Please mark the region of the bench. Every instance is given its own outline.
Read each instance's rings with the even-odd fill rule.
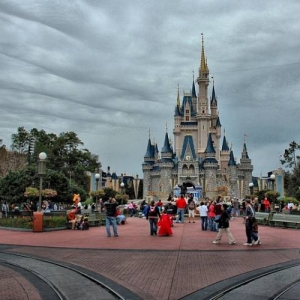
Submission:
[[[92,212],[85,214],[88,218],[89,226],[98,226],[102,225],[102,220],[99,212]]]
[[[269,225],[270,218],[270,214],[265,212],[255,212],[255,217],[257,221],[258,224],[267,225]]]
[[[296,215],[286,214],[278,213],[280,214],[275,213],[270,221],[270,225],[272,226],[276,226],[278,224],[284,228],[294,228],[298,229],[298,227],[300,224],[300,216]]]
[[[17,218],[28,217],[28,216],[32,218],[33,216],[33,211],[27,211],[23,210],[21,211],[12,211],[8,212],[8,218]]]

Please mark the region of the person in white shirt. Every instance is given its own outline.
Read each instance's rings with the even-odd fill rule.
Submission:
[[[201,201],[200,206],[197,207],[197,209],[199,212],[201,220],[201,224],[202,228],[203,231],[207,231],[208,223],[208,214],[207,216],[208,210],[207,206],[203,201],[202,203]]]

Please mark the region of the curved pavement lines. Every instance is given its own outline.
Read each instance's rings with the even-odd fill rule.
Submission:
[[[215,300],[219,299],[224,300],[247,299],[275,299],[276,296],[282,293],[284,295],[282,299],[298,299],[298,294],[294,294],[300,287],[294,284],[300,282],[300,260],[296,260],[276,265],[249,272],[245,274],[233,277],[201,289],[180,299],[181,300]],[[295,287],[294,292],[291,289],[290,293],[293,298],[286,298],[286,295],[285,291],[288,291],[290,286]]]
[[[87,298],[87,299],[104,300],[127,299],[140,300],[141,298],[124,288],[119,286],[115,283],[110,281],[110,286],[103,282],[104,277],[83,268],[77,267],[70,264],[63,264],[47,260],[43,260],[36,258],[9,252],[1,252],[1,259],[4,264],[9,264],[11,268],[19,269],[20,274],[22,272],[24,277],[34,277],[32,276],[39,277],[40,281],[45,283],[36,286],[39,289],[51,290],[49,286],[54,290],[61,294],[61,297],[54,297],[53,294],[49,297],[46,293],[47,298],[44,293],[42,299],[72,299],[73,300]],[[116,289],[122,291],[123,295],[116,291]],[[101,277],[102,281],[100,282],[99,277]],[[108,288],[103,288],[104,286]]]
[[[170,237],[149,236],[149,223],[145,220],[137,218],[129,218],[128,224],[119,227],[119,238],[106,238],[105,226],[99,227],[93,227],[88,231],[62,231],[37,233],[29,232],[13,232],[0,230],[0,244],[6,244],[5,248],[11,252],[17,252],[42,257],[46,260],[58,261],[85,269],[98,274],[138,295],[140,299],[171,300],[177,300],[214,284],[252,271],[256,272],[262,268],[298,259],[300,256],[299,251],[300,239],[299,230],[291,229],[272,228],[265,226],[260,226],[259,231],[262,241],[262,246],[245,247],[245,228],[240,217],[231,222],[230,227],[237,241],[237,245],[228,245],[227,236],[223,237],[221,245],[214,245],[212,242],[215,237],[215,233],[201,230],[199,220],[194,224],[176,224],[173,229],[174,235]]]

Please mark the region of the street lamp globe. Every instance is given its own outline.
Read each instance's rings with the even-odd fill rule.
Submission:
[[[253,182],[250,182],[249,184],[249,188],[252,188],[254,186]]]
[[[273,181],[275,180],[275,174],[271,174],[270,178],[272,182]]]
[[[100,174],[98,173],[95,174],[95,179],[98,180],[100,179]]]
[[[45,160],[47,158],[47,154],[45,152],[41,152],[40,154],[39,152],[39,159],[41,160]]]
[[[123,188],[124,188],[125,185],[123,181],[120,185],[122,189]]]

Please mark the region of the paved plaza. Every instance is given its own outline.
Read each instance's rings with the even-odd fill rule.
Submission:
[[[209,231],[201,231],[199,218],[195,223],[188,223],[187,218],[184,224],[175,224],[172,237],[150,236],[148,220],[140,218],[128,218],[128,223],[118,227],[119,237],[106,237],[105,226],[93,227],[86,231],[66,230],[36,233],[30,231],[0,230],[0,240],[1,248],[14,252],[29,254],[53,260],[66,262],[95,272],[128,289],[143,299],[173,300],[182,298],[199,290],[220,281],[265,267],[300,259],[300,231],[295,229],[286,229],[263,226],[258,227],[262,245],[249,247],[242,244],[246,241],[245,230],[242,218],[236,218],[229,224],[236,241],[237,245],[229,245],[227,235],[223,237],[220,245],[212,244],[217,233]],[[42,299],[34,287],[20,274],[0,264],[0,275],[1,299]]]

